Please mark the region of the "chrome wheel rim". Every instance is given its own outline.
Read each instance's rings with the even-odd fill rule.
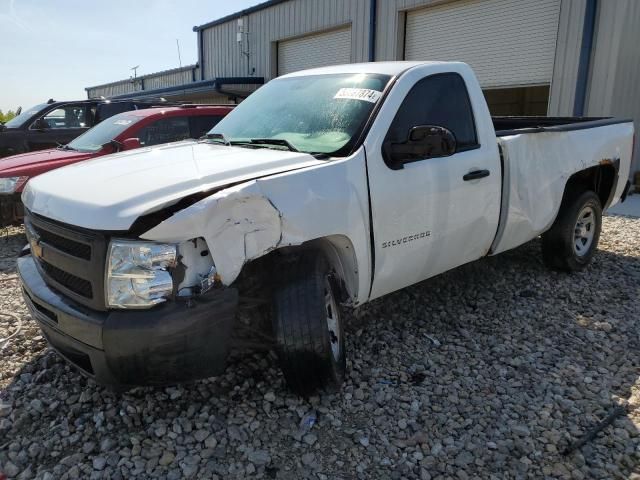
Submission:
[[[341,339],[339,312],[330,283],[329,277],[326,275],[324,283],[325,307],[327,326],[332,355],[335,361],[339,361],[342,337]]]
[[[574,251],[576,255],[581,257],[587,254],[594,240],[596,227],[596,213],[593,207],[589,206],[585,206],[579,213],[574,230],[573,241]]]

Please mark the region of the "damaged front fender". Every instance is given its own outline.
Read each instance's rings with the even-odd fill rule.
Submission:
[[[364,149],[360,149],[350,157],[288,172],[267,176],[237,184],[216,192],[178,211],[139,236],[144,239],[184,245],[183,263],[186,268],[186,277],[180,288],[193,286],[196,278],[202,279],[210,273],[203,262],[211,254],[209,266],[215,266],[215,279],[228,287],[239,277],[244,265],[265,255],[273,250],[293,246],[306,245],[327,249],[335,261],[333,265],[337,272],[341,269],[350,299],[355,304],[365,301],[369,292],[371,273],[370,238],[367,187]],[[187,243],[200,238],[206,242],[206,248],[189,249]]]
[[[218,192],[184,210],[178,212],[141,236],[145,239],[167,242],[180,242],[185,240],[185,231],[190,239],[201,237],[205,239],[223,284],[229,285],[236,279],[245,263],[262,256],[280,245],[282,238],[282,219],[281,214],[261,191],[258,182],[254,180]]]

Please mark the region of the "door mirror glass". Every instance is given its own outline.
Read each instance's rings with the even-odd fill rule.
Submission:
[[[456,151],[456,139],[453,133],[445,127],[430,125],[413,126],[408,132],[406,140],[402,142],[395,142],[389,141],[385,142],[383,149],[387,162],[392,168],[397,169],[403,168],[404,163],[430,158],[452,156]]]
[[[122,150],[131,150],[136,149],[141,147],[141,143],[139,138],[128,138],[122,141]]]

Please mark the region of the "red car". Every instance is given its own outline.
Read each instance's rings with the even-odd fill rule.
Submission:
[[[186,106],[154,108],[124,112],[103,121],[66,145],[55,149],[43,150],[11,156],[0,160],[0,226],[5,226],[23,221],[23,210],[20,195],[27,181],[31,178],[54,169],[85,160],[121,151],[194,138],[200,138],[210,130],[226,115],[232,110],[233,106],[224,106],[184,105]]]

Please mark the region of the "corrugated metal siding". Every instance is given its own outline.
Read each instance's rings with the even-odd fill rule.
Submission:
[[[640,171],[640,4],[637,0],[618,0],[614,2],[601,0],[596,25],[596,32],[586,106],[586,115],[611,115],[619,117],[628,117],[635,119],[636,137],[635,159],[632,171]]]
[[[300,37],[290,40],[278,42],[278,76],[301,70],[329,65],[351,63],[351,27],[321,33]]]
[[[582,38],[586,3],[585,0],[562,0],[553,74],[548,111],[549,116],[571,116],[573,111]]]
[[[406,29],[405,60],[458,60],[471,64],[484,88],[524,85],[550,84],[552,75],[560,6],[560,0],[468,0],[411,11],[407,14]]]
[[[139,80],[129,79],[131,80],[124,80],[97,87],[91,88],[87,91],[89,98],[96,98],[103,97],[107,98],[118,95],[141,91],[141,84]]]
[[[596,19],[595,34],[590,67],[585,114],[589,116],[612,116],[635,119],[636,132],[640,132],[640,46],[640,2],[633,0],[600,0]],[[586,1],[582,0],[563,0],[550,101],[548,115],[572,115],[577,81],[577,69],[580,53]],[[634,163],[631,172],[640,170],[640,134],[637,133]]]
[[[144,81],[144,90],[150,90],[186,84],[193,82],[193,70],[196,69],[196,80],[198,80],[198,69],[193,65],[184,67],[142,76],[132,79],[123,80],[94,87],[89,87],[87,91],[89,98],[96,98],[102,96],[107,98],[118,95],[141,91],[143,90],[142,86]]]
[[[251,74],[269,79],[276,75],[275,69],[277,52],[276,43],[294,37],[324,31],[350,23],[352,27],[351,46],[351,61],[355,62],[366,61],[368,57],[369,0],[291,0],[284,3],[272,6],[243,17],[244,27],[249,31],[249,62],[241,49],[247,50],[247,45],[237,43],[236,36],[238,30],[237,19],[203,30],[203,58],[205,79],[212,79],[221,76],[244,76]]]
[[[190,83],[192,82],[192,68],[167,74],[151,75],[145,78],[144,85],[146,90],[168,87]]]

